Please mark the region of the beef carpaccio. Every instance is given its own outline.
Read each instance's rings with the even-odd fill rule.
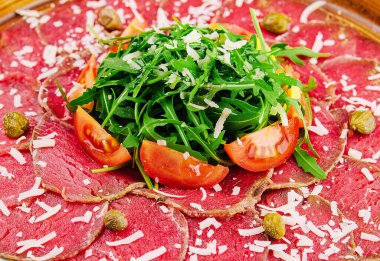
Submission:
[[[312,4],[295,0],[174,0],[129,0],[65,1],[50,3],[49,11],[19,10],[20,19],[3,27],[0,36],[0,258],[11,260],[217,260],[376,260],[380,258],[380,208],[379,203],[380,181],[380,44],[364,36],[352,26],[326,12],[326,1],[316,1]],[[120,31],[107,32],[98,19],[99,12],[108,5],[114,8],[124,28],[137,16],[143,16],[151,28],[170,27],[173,16],[185,22],[201,25],[212,23],[230,23],[238,25],[254,33],[249,8],[254,8],[260,23],[269,13],[284,13],[291,19],[288,30],[278,35],[262,29],[268,43],[285,42],[292,46],[306,46],[316,52],[330,53],[330,57],[303,59],[305,66],[294,65],[294,72],[305,84],[312,75],[318,87],[310,92],[313,122],[308,128],[311,142],[319,156],[317,162],[329,176],[323,181],[318,180],[297,165],[295,159],[291,158],[281,166],[266,172],[254,173],[233,166],[225,180],[210,188],[188,189],[161,186],[153,191],[144,187],[144,180],[139,176],[135,165],[109,171],[86,154],[76,139],[72,124],[72,115],[56,84],[58,80],[64,92],[69,93],[75,89],[79,76],[92,53],[100,64],[108,52],[108,47],[98,42],[96,37],[109,38],[120,35]],[[29,121],[29,129],[17,139],[6,136],[2,116],[13,111],[21,112]],[[369,110],[374,114],[376,127],[371,134],[363,134],[349,129],[349,117],[354,110]],[[265,215],[275,212],[281,214],[286,231],[283,239],[274,239],[265,234]],[[118,210],[129,223],[125,230],[113,231],[105,226],[104,218],[108,210]],[[103,168],[105,172],[93,173],[91,170]]]

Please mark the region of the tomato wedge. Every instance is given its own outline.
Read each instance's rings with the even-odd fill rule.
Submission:
[[[122,32],[121,37],[126,36],[130,36],[137,35],[144,31],[144,29],[148,27],[148,25],[144,18],[140,15],[140,17],[134,17],[130,24],[128,25],[126,29]],[[109,48],[111,52],[117,52],[118,50],[118,46],[113,46]],[[125,43],[127,44],[123,44],[122,49],[127,49],[129,45],[129,43]]]
[[[190,156],[185,159],[184,154],[175,150],[169,148],[165,146],[160,146],[154,142],[144,140],[140,149],[140,159],[146,173],[153,179],[158,179],[159,183],[170,186],[184,188],[197,188],[202,187],[207,188],[213,186],[223,180],[230,170],[226,167],[219,165],[214,166]]]
[[[85,151],[94,159],[103,165],[114,166],[120,165],[125,163],[131,160],[132,158],[128,150],[124,147],[113,137],[105,130],[101,127],[99,123],[82,108],[78,106],[77,110],[74,115],[74,126],[75,134],[80,144]]]
[[[92,88],[96,80],[97,75],[97,71],[98,65],[95,55],[92,55],[87,64],[79,76],[77,80],[77,82],[81,85],[68,97],[68,101],[70,101],[74,100],[79,97],[81,97],[84,92],[88,89]],[[91,110],[94,105],[94,101],[89,103],[81,106],[84,108]]]
[[[281,126],[278,122],[274,124],[253,133],[247,135],[231,143],[224,146],[226,152],[234,163],[245,169],[255,172],[264,171],[278,166],[282,164],[291,156],[295,149],[297,142],[299,131],[299,124],[298,119],[292,117],[289,121],[288,126]]]
[[[311,117],[312,117],[311,109],[306,99],[305,95],[298,86],[292,86],[292,87],[286,90],[287,95],[292,98],[299,100],[300,103],[304,110],[304,117],[306,125],[306,126],[310,126],[310,125],[312,121]],[[289,118],[297,118],[299,122],[299,128],[305,128],[304,123],[299,117],[298,113],[295,108],[291,105],[288,110],[287,115]]]
[[[213,30],[220,29],[220,25],[224,27],[231,32],[238,35],[243,35],[247,36],[246,40],[248,40],[253,34],[249,31],[244,28],[234,24],[226,23],[212,23],[208,26]]]

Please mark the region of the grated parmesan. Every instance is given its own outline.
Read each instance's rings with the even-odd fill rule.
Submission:
[[[304,9],[300,17],[300,22],[302,23],[306,23],[308,22],[308,18],[310,15],[312,13],[320,8],[326,4],[326,1],[315,1]]]

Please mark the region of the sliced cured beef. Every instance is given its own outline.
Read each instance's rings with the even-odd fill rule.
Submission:
[[[354,55],[355,53],[356,42],[348,36],[353,36],[353,29],[347,26],[343,26],[339,23],[329,22],[330,23],[322,22],[311,22],[313,23],[303,24],[298,26],[297,30],[293,30],[274,39],[279,42],[283,42],[287,43],[291,46],[298,46],[303,45],[318,52],[329,53],[332,58],[341,55]],[[319,58],[321,61],[323,58]]]
[[[313,115],[313,123],[309,130],[310,140],[314,148],[319,155],[317,162],[325,172],[331,171],[338,162],[343,154],[347,139],[346,135],[344,135],[344,121],[336,120],[330,112],[323,106],[315,101],[312,103]],[[303,171],[297,164],[293,157],[282,165],[275,169],[272,178],[273,184],[269,185],[271,189],[275,189],[289,187],[300,187],[307,186],[318,181],[315,177],[310,174]],[[303,149],[308,149],[305,145]]]
[[[322,190],[320,195],[329,200],[336,202],[337,206],[348,219],[354,221],[354,238],[356,246],[356,254],[362,258],[380,258],[380,232],[379,228],[380,212],[380,169],[368,163],[350,158],[345,156],[343,164],[338,165],[330,174],[328,179],[320,183]]]
[[[201,218],[188,219],[190,238],[189,242],[188,257],[189,260],[248,260],[266,260],[269,251],[262,246],[256,246],[255,243],[264,244],[269,241],[262,231],[261,222],[253,213],[247,213],[244,215],[238,214],[233,217],[226,219],[218,219],[213,218],[199,219]]]
[[[8,208],[0,215],[0,257],[19,260],[41,260],[62,259],[74,256],[79,252],[89,246],[100,232],[103,226],[103,217],[108,207],[108,202],[100,204],[92,204],[70,203],[63,200],[60,196],[53,193],[47,193],[40,196],[27,206]]]
[[[354,248],[353,237],[349,230],[352,223],[346,220],[339,210],[335,208],[332,204],[319,196],[309,195],[309,191],[306,187],[302,189],[303,193],[288,189],[271,191],[263,195],[262,200],[257,206],[261,216],[264,217],[268,213],[276,212],[281,214],[286,226],[286,232],[284,238],[280,240],[271,240],[268,247],[270,251],[268,260],[277,260],[281,259],[286,260],[342,260],[347,256],[351,256]]]
[[[0,74],[4,74],[23,73],[28,75],[35,79],[41,72],[41,70],[44,66],[42,55],[44,47],[34,29],[33,29],[23,20],[21,20],[8,28],[0,32],[0,58],[1,62],[0,67]]]
[[[122,199],[116,200],[110,204],[110,209],[118,210],[125,214],[128,223],[128,227],[121,231],[113,231],[105,229],[98,239],[85,251],[71,260],[153,260],[183,260],[186,254],[189,236],[187,222],[183,215],[178,211],[157,205],[154,201],[142,197],[134,196],[127,196]]]
[[[107,0],[108,4],[109,5],[116,9],[119,14],[123,14],[122,22],[124,19],[124,26],[127,26],[132,19],[133,19],[136,14],[140,14],[146,21],[149,25],[153,23],[157,18],[157,12],[159,7],[162,3],[167,1],[146,0],[124,1],[119,1]]]
[[[303,11],[306,7],[306,5],[297,1],[279,0],[271,0],[269,1],[263,0],[257,1],[246,1],[251,3],[236,4],[241,1],[225,1],[218,15],[214,20],[217,22],[233,23],[243,27],[252,32],[255,32],[249,10],[249,8],[254,8],[259,19],[262,20],[267,15],[271,13],[283,13],[292,19],[291,24],[291,28],[300,24],[300,18]],[[316,20],[325,20],[326,14],[321,11],[315,11],[309,15],[308,19],[309,21]],[[269,32],[262,28],[266,40],[273,40],[277,36],[274,34]]]
[[[10,148],[13,147],[20,149],[27,149],[33,130],[43,112],[38,104],[37,95],[36,90],[37,82],[30,77],[22,74],[13,74],[4,77],[4,79],[0,80],[0,155],[2,155],[9,152]],[[30,123],[29,128],[20,139],[12,139],[5,134],[3,123],[3,117],[5,114],[13,111],[17,111],[25,115],[28,119]]]
[[[357,108],[363,108],[370,109],[378,116],[380,116],[380,106],[378,101],[380,80],[379,79],[380,71],[377,70],[377,62],[374,60],[364,59],[353,57],[341,56],[329,60],[321,64],[321,69],[329,78],[338,83],[336,87],[336,95],[339,97],[332,107],[335,108],[346,108],[349,112]]]
[[[372,39],[367,38],[366,36],[360,35],[356,38],[356,50],[355,55],[362,58],[375,59],[380,60],[380,47],[378,42]]]
[[[159,192],[146,189],[138,190],[134,190],[133,193],[156,199],[160,203],[177,209],[189,216],[196,217],[205,217],[209,216],[220,217],[226,217],[235,215],[237,213],[241,213],[253,207],[270,182],[269,178],[272,172],[253,173],[236,167],[231,169],[226,178],[219,184],[209,189],[202,188],[193,190],[181,189],[169,187],[162,187]]]
[[[21,204],[21,201],[24,201],[23,197],[20,198],[20,194],[29,191],[34,185],[36,183],[35,174],[33,170],[33,162],[32,157],[29,151],[24,152],[20,152],[14,149],[11,153],[15,156],[8,155],[4,155],[0,156],[0,199],[6,207],[10,207],[15,206]]]
[[[75,89],[73,81],[74,83],[78,78],[81,72],[81,69],[77,67],[74,67],[74,60],[69,57],[66,57],[59,66],[58,72],[52,75],[45,80],[41,86],[39,93],[39,98],[41,105],[46,111],[50,112],[59,119],[70,122],[72,122],[72,116],[70,111],[66,108],[66,103],[58,89],[56,81],[57,83],[57,80],[62,87],[66,94],[70,94],[71,90]]]
[[[91,170],[103,168],[104,167],[96,162],[89,156],[82,149],[73,131],[72,127],[63,125],[59,122],[54,120],[50,114],[45,114],[40,123],[36,128],[33,136],[34,140],[39,140],[40,148],[34,147],[33,151],[34,161],[34,168],[37,176],[41,177],[45,188],[61,194],[65,200],[83,202],[97,202],[107,200],[112,200],[123,196],[134,188],[141,188],[144,184],[138,181],[137,176],[137,172],[131,169],[124,169],[102,173],[91,173]],[[44,166],[37,164],[37,162],[45,162]]]

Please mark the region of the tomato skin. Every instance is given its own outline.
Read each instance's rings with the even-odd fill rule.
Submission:
[[[123,164],[131,160],[132,158],[128,150],[124,147],[114,138],[101,127],[99,123],[84,110],[78,106],[76,113],[74,115],[74,128],[75,134],[80,144],[85,151],[95,160],[100,163],[104,165],[111,166],[115,166]]]
[[[223,180],[229,171],[230,168],[219,165],[214,166],[199,160],[191,156],[185,159],[183,153],[177,151],[164,146],[160,146],[154,142],[144,140],[140,149],[140,159],[146,173],[153,179],[158,178],[159,183],[169,186],[183,188],[197,188],[201,187],[206,188],[211,187]],[[195,169],[195,168],[199,168],[199,174]]]
[[[144,29],[148,27],[148,25],[144,18],[140,15],[141,16],[140,19],[138,17],[134,17],[132,21],[130,23],[125,29],[120,36],[120,37],[127,36],[137,35],[141,33],[141,29]],[[118,50],[118,46],[111,46],[110,49],[111,52],[116,53]],[[128,48],[129,44],[130,43],[127,43],[122,45],[122,49],[124,50]]]
[[[299,131],[299,122],[297,118],[293,118],[289,120],[289,126],[282,126],[278,124],[272,125],[253,133],[248,134],[240,139],[224,146],[226,152],[234,163],[247,170],[255,172],[265,171],[277,167],[282,164],[291,156],[295,149],[297,142]],[[265,143],[262,147],[257,143],[262,142],[264,143],[268,140],[278,139],[275,145],[273,144],[266,147]],[[254,143],[251,142],[255,140],[260,142]],[[269,155],[271,156],[266,156],[265,154]]]
[[[226,23],[211,23],[209,27],[213,30],[219,29],[220,27],[220,25],[224,27],[231,32],[238,35],[243,35],[247,36],[246,40],[250,40],[248,39],[254,34],[242,27],[234,24]]]
[[[82,71],[77,80],[77,81],[80,85],[68,98],[69,102],[76,99],[77,98],[81,97],[84,92],[88,89],[92,88],[96,80],[97,75],[97,71],[98,65],[95,55],[92,55],[85,67]],[[94,106],[94,102],[90,102],[90,103],[80,106],[91,111]]]

